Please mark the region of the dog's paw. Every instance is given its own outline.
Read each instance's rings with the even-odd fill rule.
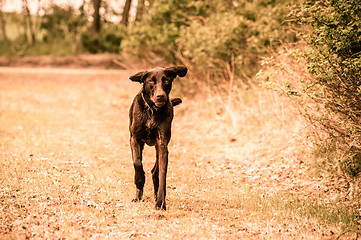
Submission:
[[[155,207],[156,210],[166,210],[166,205],[165,201],[157,201]]]
[[[143,190],[137,189],[136,192],[136,197],[131,201],[134,202],[141,202],[143,197]]]

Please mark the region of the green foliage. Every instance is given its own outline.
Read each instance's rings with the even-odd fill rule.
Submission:
[[[153,27],[149,25],[141,24],[137,24],[136,26],[132,27],[128,30],[128,34],[126,38],[121,44],[121,49],[132,54],[137,56],[141,58],[146,57],[154,53],[163,57],[166,61],[174,63],[176,58],[173,50],[176,48],[175,41],[179,36],[179,30],[176,26],[172,24],[155,26]]]
[[[38,38],[46,45],[50,45],[55,42],[66,41],[73,47],[72,53],[83,51],[92,53],[109,52],[119,52],[120,49],[140,58],[153,58],[155,54],[170,63],[186,62],[197,66],[200,76],[226,76],[230,75],[222,73],[222,69],[229,68],[232,74],[252,76],[257,70],[259,56],[266,54],[269,49],[276,46],[282,41],[288,41],[292,33],[285,31],[284,17],[288,11],[287,6],[292,0],[273,1],[269,0],[240,1],[224,0],[207,1],[203,0],[152,0],[145,8],[145,13],[140,21],[136,21],[126,29],[118,29],[115,24],[106,22],[106,12],[104,15],[101,33],[97,34],[89,32],[90,23],[82,5],[81,9],[75,9],[69,6],[64,7],[54,3],[45,10],[45,15],[39,19],[40,23],[37,27]],[[16,27],[11,29],[21,29],[21,14]],[[110,10],[105,5],[105,11]],[[108,28],[113,24],[112,30]],[[76,48],[79,43],[80,48]]]
[[[72,54],[71,44],[67,41],[60,39],[55,42],[42,42],[38,41],[33,44],[24,43],[24,39],[20,38],[14,40],[9,43],[0,43],[0,55],[5,56],[25,56],[29,55],[34,56],[48,55],[57,56],[64,56]]]
[[[263,67],[258,76],[264,79],[267,86],[274,87],[290,98],[297,108],[309,122],[310,138],[314,145],[313,154],[314,160],[312,172],[323,178],[323,182],[330,190],[339,207],[346,207],[354,224],[359,226],[361,199],[361,96],[361,58],[361,8],[357,1],[350,0],[342,1],[328,0],[324,1],[306,1],[296,10],[297,14],[291,15],[293,19],[298,19],[293,29],[301,30],[302,35],[306,41],[293,46],[287,45],[283,48],[278,49],[278,54],[263,60]]]
[[[117,27],[110,24],[104,25],[99,34],[97,34],[91,31],[81,33],[81,41],[84,51],[92,53],[101,53],[105,52],[110,53],[118,53],[120,50],[120,45],[124,35],[125,35],[125,29],[121,26]]]
[[[128,36],[122,43],[122,49],[140,57],[147,57],[147,54],[154,53],[163,57],[166,61],[175,63],[177,61],[176,52],[177,48],[176,40],[181,37],[180,32],[180,28],[190,24],[191,18],[195,16],[204,17],[207,15],[207,10],[209,7],[209,1],[203,0],[199,1],[183,0],[173,0],[169,1],[163,0],[155,0],[152,3],[149,15],[140,22],[137,22],[129,28]]]
[[[241,1],[235,2],[227,0],[208,1],[202,0],[197,1],[191,0],[184,1],[174,0],[170,1],[160,0],[155,0],[152,4],[147,18],[131,27],[127,36],[122,43],[122,49],[144,59],[148,55],[155,54],[162,57],[165,61],[173,63],[180,62],[184,64],[191,64],[193,71],[197,71],[202,80],[207,76],[214,79],[230,79],[232,75],[238,77],[244,77],[248,78],[256,73],[259,67],[258,63],[259,57],[267,53],[269,49],[278,45],[283,41],[295,40],[294,34],[285,30],[284,18],[288,10],[287,6],[291,1],[268,1],[264,0],[252,1]]]
[[[91,32],[84,32],[81,36],[81,42],[85,51],[92,53],[100,53],[105,52],[114,53],[118,53],[120,49],[121,37],[118,36],[113,33],[106,33],[104,36],[100,34],[95,34]]]
[[[59,6],[53,3],[46,12],[47,12],[43,17],[41,22],[40,29],[44,31],[44,37],[43,39],[45,42],[50,41],[50,42],[61,39],[64,39],[67,35],[72,33],[77,34],[80,27],[84,25],[86,22],[83,16],[75,14],[75,10],[71,7],[64,8]]]
[[[311,120],[323,129],[329,138],[336,142],[338,153],[342,153],[339,158],[341,170],[350,177],[354,178],[360,175],[361,171],[361,6],[357,0],[349,0],[343,1],[329,0],[327,1],[308,1],[305,8],[301,14],[304,23],[308,24],[313,29],[307,34],[307,38],[312,48],[308,55],[308,65],[309,71],[313,76],[313,80],[304,85],[304,91],[318,107],[320,111],[314,111],[310,116]]]
[[[233,13],[224,12],[211,16],[205,21],[200,20],[194,21],[188,26],[181,29],[181,38],[177,39],[177,43],[182,51],[183,56],[191,60],[197,67],[199,69],[206,71],[211,68],[220,68],[225,67],[225,64],[234,60],[237,67],[242,67],[251,61],[256,57],[250,50],[247,45],[247,37],[250,30],[249,27],[249,21],[242,16],[238,16]]]
[[[4,19],[6,23],[6,32],[8,37],[10,41],[14,41],[21,37],[22,33],[20,26],[23,24],[23,16],[19,14],[15,13],[10,13],[4,12]]]
[[[6,13],[6,30],[10,40],[9,44],[1,43],[0,49],[0,53],[7,56],[18,55],[48,55],[61,56],[86,52],[89,53],[101,53],[106,52],[115,53],[119,53],[120,49],[120,43],[126,33],[126,29],[122,27],[109,22],[102,23],[102,31],[98,34],[89,31],[90,22],[86,18],[83,13],[82,9],[76,10],[70,6],[65,7],[54,4],[45,9],[45,16],[38,17],[34,16],[34,28],[39,27],[36,31],[38,40],[32,45],[25,41],[22,24],[24,15],[15,13]]]
[[[58,40],[55,44],[55,42],[49,43],[37,42],[33,45],[27,44],[18,45],[19,47],[16,51],[16,55],[21,56],[31,55],[32,56],[50,55],[55,56],[64,56],[72,54],[71,45],[69,42],[65,41]]]

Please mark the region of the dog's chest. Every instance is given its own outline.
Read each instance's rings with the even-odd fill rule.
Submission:
[[[153,131],[157,128],[158,124],[153,115],[152,117],[146,120],[144,126],[145,126],[145,130],[148,131]]]
[[[156,121],[152,118],[145,120],[145,121],[142,126],[141,133],[142,131],[141,137],[142,135],[142,140],[150,146],[156,145],[155,144],[155,142],[158,135],[158,125]]]
[[[149,137],[151,137],[157,131],[159,124],[159,122],[154,115],[150,115],[144,118],[143,117],[142,125],[142,129],[143,133]]]

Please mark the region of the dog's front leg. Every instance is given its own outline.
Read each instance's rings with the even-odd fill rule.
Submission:
[[[143,194],[143,190],[145,182],[145,174],[142,163],[142,151],[144,147],[144,143],[141,141],[133,137],[131,137],[130,142],[134,167],[135,169],[135,184],[137,189],[136,190],[136,198],[132,200],[136,202],[141,201]]]
[[[167,143],[161,142],[157,146],[159,153],[158,167],[159,171],[159,184],[157,196],[156,201],[156,209],[166,210],[166,203],[165,199],[166,195],[166,180],[168,161],[168,150]]]

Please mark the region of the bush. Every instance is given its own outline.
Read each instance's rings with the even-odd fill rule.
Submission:
[[[51,4],[47,9],[45,9],[46,13],[41,19],[40,29],[42,30],[43,34],[43,42],[55,42],[59,40],[59,39],[63,40],[68,38],[72,35],[77,35],[79,31],[81,31],[86,22],[84,16],[76,14],[76,10],[70,6],[64,8],[55,4]]]
[[[353,223],[359,226],[361,214],[361,108],[361,7],[355,0],[338,1],[334,0],[314,1],[307,1],[296,10],[296,15],[292,15],[292,20],[296,16],[299,21],[295,25],[302,33],[306,41],[302,41],[294,45],[285,45],[271,58],[264,59],[262,70],[259,75],[268,86],[274,86],[291,99],[297,108],[309,123],[308,129],[312,131],[309,135],[314,142],[313,149],[314,161],[312,173],[317,173],[324,177],[322,181],[332,193],[336,206],[347,206],[351,215],[355,217]]]
[[[83,47],[85,51],[92,53],[101,53],[105,52],[110,53],[119,53],[122,36],[121,37],[122,31],[118,30],[117,34],[114,33],[110,31],[104,30],[102,30],[102,32],[98,34],[96,34],[90,31],[82,33],[81,36],[81,42]]]
[[[197,82],[204,80],[217,84],[221,81],[237,78],[237,82],[241,84],[241,79],[249,80],[258,70],[259,66],[258,61],[261,55],[267,54],[268,50],[278,45],[283,41],[295,40],[294,34],[284,27],[284,17],[288,10],[287,5],[293,0],[275,1],[264,0],[235,2],[227,0],[206,1],[202,0],[198,1],[190,0],[185,1],[175,0],[170,1],[156,0],[152,3],[149,16],[131,27],[126,38],[122,43],[123,50],[141,58],[146,58],[153,54],[160,56],[168,63],[182,63],[192,68],[192,73],[198,76]],[[152,57],[148,57],[151,61]]]
[[[326,159],[329,173],[353,179],[360,177],[361,169],[361,18],[361,7],[356,0],[348,0],[344,1],[328,0],[322,1],[308,0],[296,11],[299,21],[297,26],[302,28],[304,37],[307,42],[307,47],[298,46],[299,50],[295,51],[286,50],[283,55],[279,55],[272,59],[265,60],[266,65],[278,66],[281,72],[287,72],[288,76],[266,78],[270,84],[282,86],[284,93],[294,98],[301,107],[301,111],[315,128],[319,140],[317,144],[316,157]],[[308,73],[302,72],[303,70],[296,69],[303,74],[296,80],[292,79],[295,75],[294,67],[301,62],[307,66]],[[293,58],[294,63],[286,65],[278,59],[285,55],[289,59]]]
[[[163,58],[166,62],[175,63],[179,60],[176,55],[178,48],[176,41],[177,39],[182,37],[180,34],[180,27],[189,25],[193,16],[203,17],[207,16],[210,3],[205,0],[196,1],[188,0],[173,0],[169,1],[165,0],[154,0],[151,5],[150,14],[140,22],[137,22],[129,28],[128,35],[121,45],[121,49],[140,58],[148,58],[154,54]]]
[[[85,32],[81,34],[81,42],[84,49],[89,52],[94,54],[102,51],[101,40],[100,42],[100,37],[99,35],[87,32]]]
[[[156,26],[153,27],[149,25],[138,24],[134,26],[130,26],[127,37],[121,44],[121,49],[128,53],[129,53],[140,58],[151,59],[152,54],[155,54],[161,57],[166,61],[171,63],[175,63],[176,59],[174,49],[176,49],[175,43],[175,39],[179,38],[179,29],[172,24]]]
[[[252,69],[251,64],[256,65],[256,54],[252,52],[248,45],[248,37],[250,34],[250,21],[242,16],[238,16],[233,13],[220,13],[210,17],[206,20],[193,21],[189,26],[182,28],[180,33],[181,37],[177,39],[177,43],[183,56],[189,60],[199,70],[204,72],[224,68],[231,64],[237,68],[232,70],[237,71],[241,71],[241,68],[248,69]]]
[[[338,153],[342,153],[339,160],[341,170],[350,177],[353,178],[360,176],[361,170],[361,6],[357,0],[348,0],[344,1],[330,0],[325,1],[310,1],[306,2],[306,8],[301,13],[304,22],[313,28],[307,35],[307,39],[312,49],[307,53],[308,67],[309,71],[313,76],[312,80],[304,84],[304,91],[310,98],[318,106],[319,110],[313,112],[310,116],[311,120],[327,133],[327,138],[336,142]]]

